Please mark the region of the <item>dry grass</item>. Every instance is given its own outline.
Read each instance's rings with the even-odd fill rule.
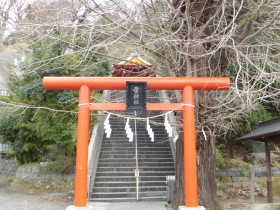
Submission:
[[[28,45],[27,43],[17,43],[13,44],[6,46],[1,49],[0,48],[0,52],[3,52],[15,50],[25,49],[29,46]]]
[[[231,157],[229,156],[229,152],[227,148],[223,148],[221,151],[221,153],[224,159],[226,167],[247,167],[252,163],[245,162],[244,159],[245,156],[250,153],[248,150],[248,148],[240,146],[234,146],[233,151],[233,157]],[[271,163],[272,167],[280,167],[280,153],[276,151],[272,151],[271,154],[272,158],[272,162]],[[254,162],[255,167],[265,167],[265,160],[260,160]]]
[[[27,194],[31,194],[56,193],[66,193],[73,192],[73,181],[65,180],[30,180],[14,179],[10,187],[13,191],[27,193]]]

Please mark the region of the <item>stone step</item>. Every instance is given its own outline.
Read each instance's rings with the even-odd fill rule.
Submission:
[[[136,192],[136,185],[128,187],[121,186],[123,187],[95,187],[93,193],[97,193],[106,192],[104,193],[113,192]],[[139,188],[139,192],[145,192],[162,191],[166,191],[166,186],[140,186]]]
[[[165,149],[169,151],[170,149],[171,148],[166,145],[160,143],[156,144],[158,143],[154,143],[141,146],[143,145],[138,145],[137,147],[139,151],[144,150],[144,151],[148,149],[152,149],[159,150]],[[132,143],[131,142],[131,147],[127,148],[120,145],[121,144],[112,145],[114,146],[110,145],[111,146],[105,145],[100,148],[105,150],[107,149],[113,151],[115,150],[113,149],[121,149],[125,151],[126,150],[128,150],[136,146]]]
[[[121,186],[126,187],[132,187],[136,186],[136,183],[135,178],[134,180],[129,182],[130,181],[124,181],[104,182],[97,182],[93,185],[96,187],[117,187]],[[139,181],[139,186],[162,186],[166,187],[166,181],[141,181],[140,183]]]
[[[162,145],[165,147],[168,146],[169,148],[170,144],[168,139],[164,139],[160,138],[160,139],[155,138],[153,143],[150,138],[147,139],[143,139],[137,140],[137,146],[140,147],[148,147],[151,145],[158,147]],[[135,147],[135,139],[133,139],[133,142],[129,142],[129,139],[125,137],[117,141],[110,141],[110,139],[106,139],[102,147],[119,147],[119,145],[122,145],[123,147],[127,147],[125,146],[131,147]],[[122,148],[124,149],[126,148]]]
[[[105,136],[102,138],[106,141],[114,141],[123,140],[123,141],[127,139],[128,139],[126,133],[113,133],[113,131],[110,137],[111,138],[108,138]],[[149,137],[148,133],[144,133],[146,134],[137,134],[137,141],[139,138],[139,141],[143,140],[143,141],[145,140],[150,141],[150,135]],[[169,139],[167,135],[158,134],[154,134],[155,138],[156,139],[161,140],[161,139],[165,142],[169,141]],[[135,134],[133,131],[133,135],[133,136],[135,140],[135,136],[134,134]]]
[[[123,186],[121,187],[129,186],[131,187],[136,186],[136,180],[135,177],[133,181],[121,181],[107,182],[109,181],[103,182],[97,182],[95,183],[95,187],[118,187]],[[151,181],[147,180],[149,181],[143,181],[139,182],[139,186],[166,186],[166,180],[162,181]]]
[[[132,148],[125,148],[121,147],[117,146],[119,147],[103,147],[101,148],[101,152],[106,151],[118,152],[122,152],[124,153],[130,151],[131,151]],[[138,147],[138,151],[168,151],[169,153],[170,149],[171,148],[166,147]],[[134,150],[132,151],[135,151],[135,147]]]
[[[123,147],[121,148],[125,147],[130,148],[135,147],[135,144],[129,142],[127,143],[109,143],[107,142],[102,145],[102,149],[104,147]],[[161,147],[166,147],[170,148],[169,144],[155,143],[154,142],[148,143],[139,143],[138,141],[137,146],[137,148],[146,147],[147,147],[151,148],[160,146]]]
[[[114,118],[110,117],[109,120],[109,122],[112,126],[125,125],[127,121],[127,119],[121,118]],[[149,122],[150,125],[153,126],[161,128],[160,125],[164,125],[164,118],[152,118],[154,119],[150,119]],[[146,123],[146,119],[138,119],[140,120],[136,120],[136,125],[146,126],[147,122]],[[135,126],[135,121],[134,119],[130,119],[129,124],[131,127],[134,126]],[[139,115],[136,117],[143,118],[147,118],[147,116]],[[130,115],[132,118],[135,117]],[[126,116],[128,116],[127,114]]]
[[[121,137],[126,136],[126,132],[125,132],[124,128],[112,128],[111,126],[112,131],[110,139],[111,138],[117,138]],[[155,131],[153,130],[154,135],[157,136],[161,136],[163,138],[168,138],[168,136],[165,130],[163,131],[164,130]],[[137,130],[137,137],[139,138],[144,136],[145,137],[149,136],[148,132],[146,130],[144,131]],[[133,134],[135,134],[135,131],[132,129]]]
[[[110,162],[108,163],[117,162],[127,162],[125,163],[131,162],[135,162],[135,159],[127,158],[103,158],[99,159],[100,164],[101,163],[106,162],[106,163]],[[171,158],[156,158],[158,159],[150,158],[138,158],[138,162],[145,162],[149,163],[154,162],[171,162],[174,160]]]
[[[125,133],[125,124],[123,125],[117,125],[109,124],[111,125],[112,133],[113,134],[120,134]],[[154,125],[150,125],[154,133],[158,134],[162,134],[163,136],[167,136],[167,130],[166,132],[165,128],[153,126]],[[137,124],[137,134],[144,134],[146,133],[147,135],[148,131],[146,129],[146,125],[144,126],[138,126]],[[133,133],[135,133],[135,130],[134,125],[129,127],[132,129]]]
[[[110,117],[109,119],[109,123],[112,125],[116,126],[121,125],[125,125],[127,122],[127,117],[126,119],[122,118],[114,118]],[[149,119],[149,124],[152,126],[160,128],[164,128],[165,127],[160,127],[160,125],[164,125],[164,118],[160,118],[156,117],[158,118]],[[145,126],[147,125],[147,116],[139,115],[137,117],[143,119],[140,119],[136,120],[136,125]],[[132,125],[134,128],[135,124],[135,120],[134,119],[130,119],[129,124],[132,128]],[[133,118],[136,116],[127,115],[125,116],[131,116]]]
[[[126,122],[128,116],[129,118],[130,116],[130,124],[132,121],[133,123],[135,119],[132,119],[135,117],[135,113],[126,113],[128,112],[117,113],[115,112],[116,115],[111,115],[109,119],[110,120],[116,120],[120,122]],[[145,118],[149,117],[151,121],[154,121],[161,120],[161,122],[164,122],[164,117],[157,114],[155,116],[155,114],[153,115],[154,112],[146,113],[142,113],[138,112],[136,115],[137,118]],[[136,119],[136,121],[142,123],[146,123],[146,119]],[[120,117],[117,116],[117,115],[121,115],[126,117],[127,118]]]
[[[98,182],[124,182],[135,181],[135,177],[133,176],[120,176],[114,177],[100,176],[96,176],[95,181]],[[144,177],[139,177],[139,181],[166,181],[166,176],[142,176]]]
[[[127,198],[136,197],[136,192],[99,192],[97,193],[92,193],[92,197],[95,198]],[[153,191],[149,192],[139,192],[139,197],[149,197],[162,196],[162,197],[166,196],[166,191]]]
[[[135,146],[135,141],[131,142],[129,142],[127,137],[126,135],[120,138],[104,138],[103,144],[107,143],[127,143],[134,144]],[[151,141],[150,137],[146,138],[140,138],[138,139],[137,137],[137,143],[151,143],[158,144],[162,143],[170,145],[170,140],[166,140],[161,138],[155,139],[158,141],[152,142]]]
[[[136,197],[134,198],[135,197],[127,198],[97,198],[91,197],[93,198],[89,198],[89,201],[96,202],[137,202]],[[146,202],[151,201],[166,201],[166,194],[165,196],[161,196],[147,197],[140,197],[139,200],[140,201]]]
[[[167,132],[164,126],[164,121],[159,122],[149,123],[154,132],[163,131],[164,131],[165,134],[167,134]],[[109,123],[112,129],[113,128],[122,128],[119,131],[123,132],[125,128],[126,122],[125,122],[111,121],[109,119]],[[136,123],[136,130],[140,132],[147,132],[147,128],[146,130],[147,124],[145,123]],[[133,131],[135,130],[135,123],[133,122],[128,124]]]
[[[151,142],[151,140],[150,136],[146,136],[144,137],[138,137],[137,139],[137,143],[139,144],[143,143],[160,144],[170,144],[170,139],[166,137],[162,138],[163,137],[154,136],[154,142]],[[123,136],[115,138],[116,137],[106,138],[102,138],[104,139],[104,143],[122,143],[129,144],[127,143],[134,144],[136,140],[134,135],[133,140],[132,142],[129,142],[128,136],[124,135]]]
[[[125,154],[101,154],[99,158],[101,159],[110,158],[135,158],[135,152],[134,154],[130,153],[132,154],[123,153]],[[171,152],[170,153],[160,154],[138,154],[138,158],[156,158],[154,159],[161,158],[173,158]]]
[[[146,143],[147,144],[152,145],[154,144],[159,145],[161,144],[170,146],[170,142],[169,139],[161,138],[155,138],[155,140],[156,141],[152,142],[150,137],[148,136],[149,137],[141,138],[143,137],[137,138],[137,145]],[[105,139],[104,140],[103,144],[105,145],[108,144],[112,145],[121,144],[125,144],[130,145],[128,144],[135,145],[135,139],[134,137],[133,142],[129,142],[127,136],[124,136],[117,139],[113,139],[109,138]]]
[[[143,151],[138,151],[138,155],[149,155],[154,154],[158,155],[162,154],[160,155],[168,154],[168,155],[173,153],[171,153],[171,149],[169,152],[163,151],[151,151],[141,150]],[[103,153],[99,155],[101,156],[102,155],[106,156],[111,155],[118,155],[121,153],[114,151],[115,152],[111,151],[103,151],[105,152],[101,152]],[[135,155],[135,150],[131,150],[127,151],[124,153],[123,154]]]
[[[99,167],[135,167],[136,165],[136,163],[135,162],[131,162],[127,163],[123,162],[106,162],[100,163],[99,161],[98,166]],[[143,163],[145,162],[139,162],[139,168],[144,167],[159,167],[163,166],[174,167],[174,165],[173,160],[169,162],[149,162]]]
[[[107,177],[126,176],[133,176],[135,175],[134,171],[107,171],[103,172],[97,172],[96,175],[97,177],[101,176],[100,177],[106,176]],[[175,173],[175,171],[141,171],[140,169],[140,177],[155,176],[161,176],[174,175]]]
[[[163,137],[159,135],[154,135],[156,141],[155,142],[151,142],[151,139],[149,135],[147,134],[142,136],[137,135],[137,143],[166,143],[170,144],[170,139],[166,136]],[[116,142],[121,143],[133,143],[128,141],[128,138],[126,134],[124,134],[117,136],[111,135],[111,138],[103,137],[104,141],[104,143],[112,143]],[[133,137],[133,141],[135,144],[136,137],[135,139],[135,134]]]
[[[125,134],[125,125],[121,126],[122,125],[115,126],[111,125],[112,133],[112,135],[121,134]],[[152,129],[155,134],[158,135],[167,136],[167,134],[166,130],[161,128],[162,129],[160,129],[156,127],[151,126]],[[146,129],[146,126],[141,127],[137,126],[137,135],[141,135],[146,134],[147,136],[148,132]],[[135,133],[135,129],[131,126],[129,127],[131,128],[133,133]]]
[[[170,141],[168,137],[163,137],[155,135],[155,140],[158,140],[154,142],[151,142],[151,139],[149,135],[148,134],[145,136],[137,136],[137,143],[149,142],[150,143],[161,143],[159,142],[168,143],[168,145]],[[116,137],[112,136],[109,138],[103,138],[105,143],[119,142],[128,143],[128,139],[126,134],[123,134],[123,135]],[[134,140],[135,140],[135,135],[133,139]],[[134,142],[136,141],[132,141]]]
[[[121,171],[125,172],[126,171],[130,172],[133,171],[134,173],[135,167],[98,167],[97,172],[110,172],[108,171],[114,172]],[[154,168],[148,167],[142,167],[138,169],[141,171],[175,171],[175,168],[173,167],[169,167],[163,166],[165,167],[152,167]]]
[[[103,140],[104,138],[105,142],[108,141],[112,142],[113,141],[120,141],[118,140],[126,141],[124,140],[128,139],[126,133],[116,132],[112,131],[111,135],[108,139],[106,136],[103,136]],[[137,140],[142,141],[146,141],[150,142],[150,137],[148,133],[143,133],[141,134],[137,133]],[[160,140],[162,139],[165,142],[169,141],[169,137],[166,135],[161,134],[163,133],[154,133],[154,135],[155,139]],[[135,137],[135,133],[133,131],[133,138],[136,139]]]
[[[144,113],[145,112],[141,113],[139,111],[136,115],[134,114],[136,113],[131,113],[125,112],[119,113],[113,112],[117,114],[117,115],[111,115],[109,119],[109,121],[116,121],[120,123],[126,123],[128,117],[130,118],[129,121],[130,124],[134,124],[135,120],[136,120],[137,124],[146,124],[146,118],[148,117],[151,119],[149,120],[158,121],[165,122],[160,119],[160,118],[165,119],[162,117],[157,115],[153,115],[152,116],[153,112],[147,113],[148,112]],[[137,117],[137,119],[135,119],[135,115]],[[120,116],[116,116],[118,115],[122,115]],[[142,118],[144,119],[141,119]]]

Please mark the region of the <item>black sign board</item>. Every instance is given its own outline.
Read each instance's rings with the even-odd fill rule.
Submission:
[[[145,82],[126,82],[126,109],[129,110],[146,110],[146,91],[147,83]]]

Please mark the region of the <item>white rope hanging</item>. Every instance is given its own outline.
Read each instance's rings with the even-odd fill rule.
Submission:
[[[160,117],[165,116],[165,120],[164,125],[169,137],[171,138],[173,134],[175,135],[173,139],[173,143],[177,141],[179,137],[177,132],[172,130],[175,129],[171,125],[168,120],[168,114],[184,106],[195,107],[193,104],[186,104],[182,103],[172,110],[169,111],[162,114],[157,115],[150,117],[140,118],[142,117],[134,117],[125,115],[117,114],[113,112],[106,111],[99,107],[94,103],[86,103],[82,104],[79,104],[79,106],[85,106],[89,107],[93,105],[98,108],[98,110],[102,111],[108,114],[108,115],[104,123],[105,131],[107,135],[105,137],[110,138],[112,130],[110,125],[109,122],[110,115],[112,115],[123,118],[127,120],[125,128],[128,139],[129,137],[129,142],[133,142],[133,134],[132,130],[129,125],[129,121],[130,119],[143,120],[147,119],[147,129],[150,136],[152,142],[154,142],[154,134],[149,124],[149,119],[154,119]],[[206,141],[207,141],[207,137],[205,132],[203,128],[202,130],[203,134]]]
[[[125,129],[128,139],[129,137],[129,142],[133,142],[133,134],[132,130],[129,125],[129,122],[130,118],[128,118],[126,122]]]
[[[147,127],[146,128],[151,139],[151,142],[154,142],[154,133],[149,123],[149,119],[147,117]]]
[[[82,104],[77,105],[80,106],[84,106],[88,107],[93,106],[98,109],[96,110],[102,111],[108,114],[110,114],[114,116],[119,117],[126,119],[128,118],[132,119],[141,120],[146,120],[147,118],[152,119],[158,118],[177,110],[181,107],[187,106],[192,107],[194,108],[195,106],[191,104],[185,104],[183,103],[174,108],[174,109],[164,113],[148,117],[134,117],[126,115],[118,114],[119,113],[110,112],[100,107],[95,103],[84,103]]]
[[[167,132],[169,137],[172,137],[172,129],[171,125],[168,120],[167,117],[168,117],[166,113],[165,118],[165,123],[164,121],[165,128]]]
[[[108,138],[110,138],[111,134],[112,131],[111,126],[109,122],[110,115],[109,113],[104,122],[104,127],[107,139]]]

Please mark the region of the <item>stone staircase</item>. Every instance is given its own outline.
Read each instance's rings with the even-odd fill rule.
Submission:
[[[138,167],[140,171],[139,186],[139,198],[143,201],[147,201],[166,200],[166,176],[173,175],[175,174],[174,162],[173,159],[168,136],[163,125],[164,120],[163,117],[158,117],[150,120],[150,124],[155,134],[155,142],[151,142],[150,138],[146,129],[146,122],[138,120],[136,121],[136,133],[135,131],[135,120],[130,120],[130,126],[134,134],[133,142],[129,142],[124,129],[126,121],[126,119],[114,116],[109,119],[112,130],[111,138],[106,138],[104,133],[97,169],[95,181],[90,200],[93,201],[104,201],[108,202],[119,201],[136,201],[136,180],[134,170],[136,167],[136,147],[135,132],[137,136]],[[137,111],[137,117],[144,117],[158,115],[158,112],[149,112]],[[134,111],[128,112],[117,112],[122,115],[135,115]],[[150,96],[150,98],[156,98],[153,92]]]

